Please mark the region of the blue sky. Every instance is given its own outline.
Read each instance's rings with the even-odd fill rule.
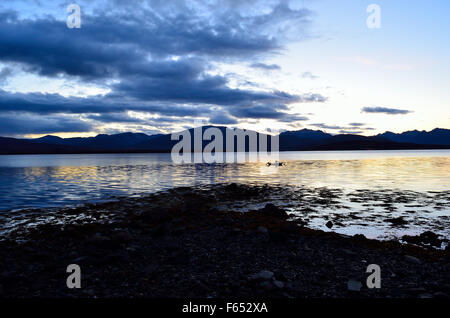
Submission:
[[[73,1],[15,1],[0,4],[0,104],[0,136],[38,136],[48,134],[64,136],[81,136],[128,131],[151,133],[173,131],[203,123],[225,125],[262,130],[267,128],[283,130],[319,129],[332,133],[355,133],[371,135],[388,130],[398,132],[415,129],[450,128],[450,60],[449,21],[450,5],[449,1],[357,0],[239,1],[235,0],[171,1],[78,1],[82,11],[82,29],[70,29],[66,27],[67,7]],[[365,11],[370,4],[377,4],[381,10],[381,28],[371,29],[365,24],[369,14]]]

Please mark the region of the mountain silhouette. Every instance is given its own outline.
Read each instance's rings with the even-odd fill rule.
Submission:
[[[416,130],[404,132],[399,134],[388,132],[374,136],[366,136],[346,134],[332,135],[319,130],[304,129],[296,131],[289,131],[283,132],[279,135],[280,151],[325,150],[384,150],[407,149],[450,149],[450,130],[437,128],[429,132]],[[147,152],[170,152],[172,148],[180,140],[172,140],[172,134],[164,134],[148,135],[141,133],[134,133],[129,132],[110,135],[102,134],[92,137],[62,138],[50,135],[34,139],[24,139],[0,137],[0,154],[23,154],[106,153]],[[220,126],[204,126],[197,129],[203,133],[209,128],[217,128],[224,137],[222,143],[223,151],[227,149],[226,144],[227,140],[226,127]],[[247,134],[256,136],[258,151],[260,146],[259,141],[261,137],[266,138],[269,152],[271,148],[271,139],[268,135],[246,129]],[[191,151],[194,151],[194,128],[188,129],[191,137]],[[249,151],[249,137],[245,137],[245,151]],[[211,140],[202,140],[202,150]],[[235,148],[231,151],[237,151],[237,140],[235,140]]]
[[[396,134],[391,132],[386,132],[377,136],[385,138],[392,141],[403,143],[411,143],[431,145],[448,145],[450,142],[450,129],[443,129],[437,128],[429,132],[416,130],[404,132],[400,134]]]

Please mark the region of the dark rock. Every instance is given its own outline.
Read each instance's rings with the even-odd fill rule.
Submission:
[[[283,289],[284,287],[284,283],[280,281],[276,280],[273,281],[274,286],[280,289]]]
[[[406,261],[412,264],[415,264],[420,265],[421,263],[421,261],[417,258],[413,256],[407,255],[404,256],[404,257]]]
[[[402,237],[402,240],[408,243],[419,245],[429,245],[440,248],[442,245],[442,240],[440,240],[438,235],[430,231],[427,231],[417,236],[410,236],[406,235]]]
[[[291,222],[289,222],[284,226],[282,227],[282,231],[288,234],[293,234],[298,233],[299,229],[299,226],[295,223]]]
[[[400,226],[408,224],[408,222],[402,217],[399,217],[395,218],[385,219],[385,222],[389,222],[390,223],[394,226]]]
[[[111,239],[108,237],[107,237],[100,235],[94,235],[88,239],[88,244],[91,244],[92,247],[101,248],[106,248],[111,246]]]
[[[231,183],[229,184],[225,187],[226,191],[234,192],[238,190],[239,188],[239,186],[235,183]]]
[[[333,222],[332,221],[328,221],[325,225],[326,225],[326,228],[327,226],[330,230],[333,226]]]
[[[448,294],[441,292],[437,292],[432,295],[436,298],[440,298],[445,299],[450,298],[450,296]]]
[[[353,234],[353,238],[360,240],[366,240],[367,238],[366,239],[365,235],[361,234],[355,234],[354,236]]]
[[[259,211],[272,216],[280,218],[287,218],[288,216],[288,214],[282,209],[278,207],[271,203],[267,203],[264,208],[260,210]]]
[[[119,231],[121,232],[116,232],[113,237],[113,241],[114,240],[121,242],[127,242],[132,240],[132,235],[126,231]]]
[[[347,283],[347,289],[352,292],[360,292],[360,291],[362,287],[362,283],[360,281],[354,280],[349,280]]]
[[[269,232],[267,228],[263,226],[259,226],[257,229],[257,231],[263,234],[268,234]]]
[[[184,251],[179,251],[172,253],[168,260],[169,260],[169,263],[174,264],[182,265],[186,265],[190,263],[190,255],[188,252]]]
[[[249,279],[252,280],[270,280],[274,277],[274,273],[270,271],[266,270],[263,270],[258,273],[250,276]]]
[[[154,275],[158,272],[159,268],[159,266],[155,264],[151,264],[147,266],[143,269],[144,274],[149,277],[153,276]]]
[[[260,283],[260,285],[264,290],[269,291],[273,290],[274,288],[274,286],[272,282],[270,281],[264,281]]]

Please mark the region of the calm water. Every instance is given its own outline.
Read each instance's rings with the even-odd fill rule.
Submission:
[[[29,208],[68,205],[90,201],[107,199],[112,197],[153,192],[179,186],[185,186],[231,182],[258,184],[263,183],[277,183],[315,187],[327,187],[347,190],[360,189],[395,189],[421,191],[421,192],[450,190],[450,150],[427,150],[423,151],[340,151],[318,152],[285,152],[280,154],[280,159],[288,164],[282,167],[267,167],[264,160],[233,164],[173,164],[169,154],[111,154],[89,155],[36,155],[0,156],[0,211]]]
[[[281,185],[285,191],[275,191],[267,197],[261,198],[255,202],[230,200],[220,206],[227,211],[242,211],[260,208],[267,202],[272,202],[285,208],[293,215],[302,219],[311,227],[329,231],[325,224],[327,220],[334,220],[333,231],[350,235],[360,233],[372,238],[399,238],[406,234],[415,235],[428,229],[450,239],[450,150],[427,150],[423,151],[346,151],[324,152],[286,152],[280,154],[280,160],[287,164],[281,167],[266,166],[267,159],[253,160],[241,163],[207,164],[174,164],[169,154],[113,154],[91,155],[38,155],[0,156],[0,236],[16,229],[24,229],[48,222],[68,222],[64,215],[53,209],[49,209],[43,214],[22,210],[29,208],[71,206],[82,203],[107,200],[119,196],[141,195],[180,186],[192,186],[233,182],[257,185],[264,184]],[[393,226],[388,219],[401,217],[407,222],[403,227]],[[329,192],[336,194],[331,202],[327,196]],[[74,218],[91,217],[79,215]]]

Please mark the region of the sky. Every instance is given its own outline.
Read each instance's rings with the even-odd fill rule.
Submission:
[[[322,130],[333,134],[346,133],[373,135],[386,131],[429,130],[436,128],[450,128],[450,2],[445,0],[420,1],[416,0],[291,0],[189,0],[128,0],[76,1],[81,10],[81,28],[69,28],[66,22],[71,13],[66,10],[73,1],[12,0],[0,2],[0,136],[37,137],[49,134],[67,137],[127,132],[168,133],[204,124],[222,125],[264,131],[269,128],[273,131],[308,129]],[[374,12],[369,10],[374,4],[379,11],[376,21],[372,19]],[[373,26],[367,20],[378,22]]]

